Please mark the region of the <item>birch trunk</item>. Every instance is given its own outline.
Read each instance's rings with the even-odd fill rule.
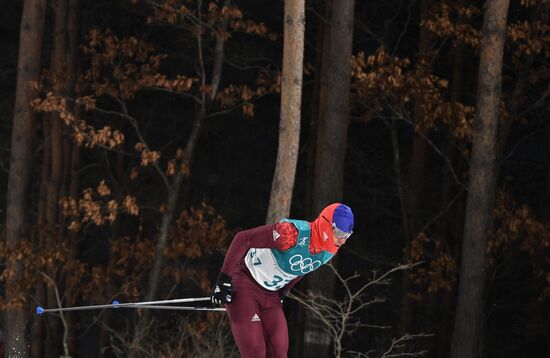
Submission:
[[[289,215],[293,193],[299,145],[303,70],[304,35],[305,27],[305,0],[286,0],[284,7],[284,40],[281,103],[278,150],[266,222],[273,223]]]

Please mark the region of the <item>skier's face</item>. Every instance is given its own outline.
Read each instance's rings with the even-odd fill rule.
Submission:
[[[339,248],[346,243],[347,239],[345,239],[337,238],[335,235],[334,238],[334,242],[335,246]]]
[[[353,232],[349,232],[349,233],[343,231],[338,228],[333,224],[332,226],[333,238],[335,246],[340,247],[344,244],[346,243],[347,239],[351,236]]]

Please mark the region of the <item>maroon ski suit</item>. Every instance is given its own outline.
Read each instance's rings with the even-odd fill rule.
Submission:
[[[281,302],[281,296],[287,294],[290,290],[303,276],[297,276],[283,286],[279,290],[273,291],[261,286],[253,277],[245,262],[245,258],[251,249],[274,249],[285,251],[297,245],[298,230],[291,222],[281,222],[274,225],[267,225],[239,232],[234,238],[227,252],[221,272],[232,278],[233,290],[231,303],[225,305],[230,319],[232,332],[242,357],[250,358],[255,357],[262,358],[267,357],[286,358],[288,350],[288,329]],[[336,245],[333,236],[332,226],[333,213],[340,204],[336,203],[326,207],[314,221],[309,223],[311,231],[311,236],[309,246],[310,253],[315,254],[325,251],[335,254],[340,246]],[[274,289],[280,286],[269,286]]]
[[[267,225],[240,232],[234,238],[228,251],[221,271],[232,277],[233,288],[232,303],[225,305],[231,322],[232,333],[242,357],[253,358],[274,357],[278,358],[287,357],[288,347],[288,329],[281,302],[281,295],[287,294],[294,284],[300,280],[302,276],[297,277],[279,291],[269,291],[262,287],[253,279],[244,262],[243,258],[251,248],[276,248],[280,250],[285,250],[294,245],[297,237],[297,230],[291,223],[281,223],[273,225]],[[274,241],[274,230],[281,236]]]

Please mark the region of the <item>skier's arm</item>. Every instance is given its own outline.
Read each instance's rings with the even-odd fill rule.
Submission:
[[[218,276],[211,299],[213,303],[220,304],[231,303],[232,297],[232,275],[237,266],[251,248],[276,248],[280,250],[286,250],[296,244],[298,231],[294,225],[287,222],[271,225],[267,225],[239,232],[234,238],[226,254],[223,266]]]
[[[272,225],[266,225],[247,230],[242,231],[236,234],[230,245],[225,257],[221,272],[227,275],[231,276],[239,263],[245,256],[250,248],[275,248],[281,250],[286,250],[295,245],[297,238],[298,232],[296,228],[292,223],[285,222]]]

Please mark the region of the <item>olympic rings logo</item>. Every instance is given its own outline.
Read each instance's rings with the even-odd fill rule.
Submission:
[[[304,274],[311,272],[315,270],[321,266],[321,262],[318,260],[314,261],[310,258],[303,258],[301,254],[296,254],[289,259],[290,267],[292,271],[298,271]]]

